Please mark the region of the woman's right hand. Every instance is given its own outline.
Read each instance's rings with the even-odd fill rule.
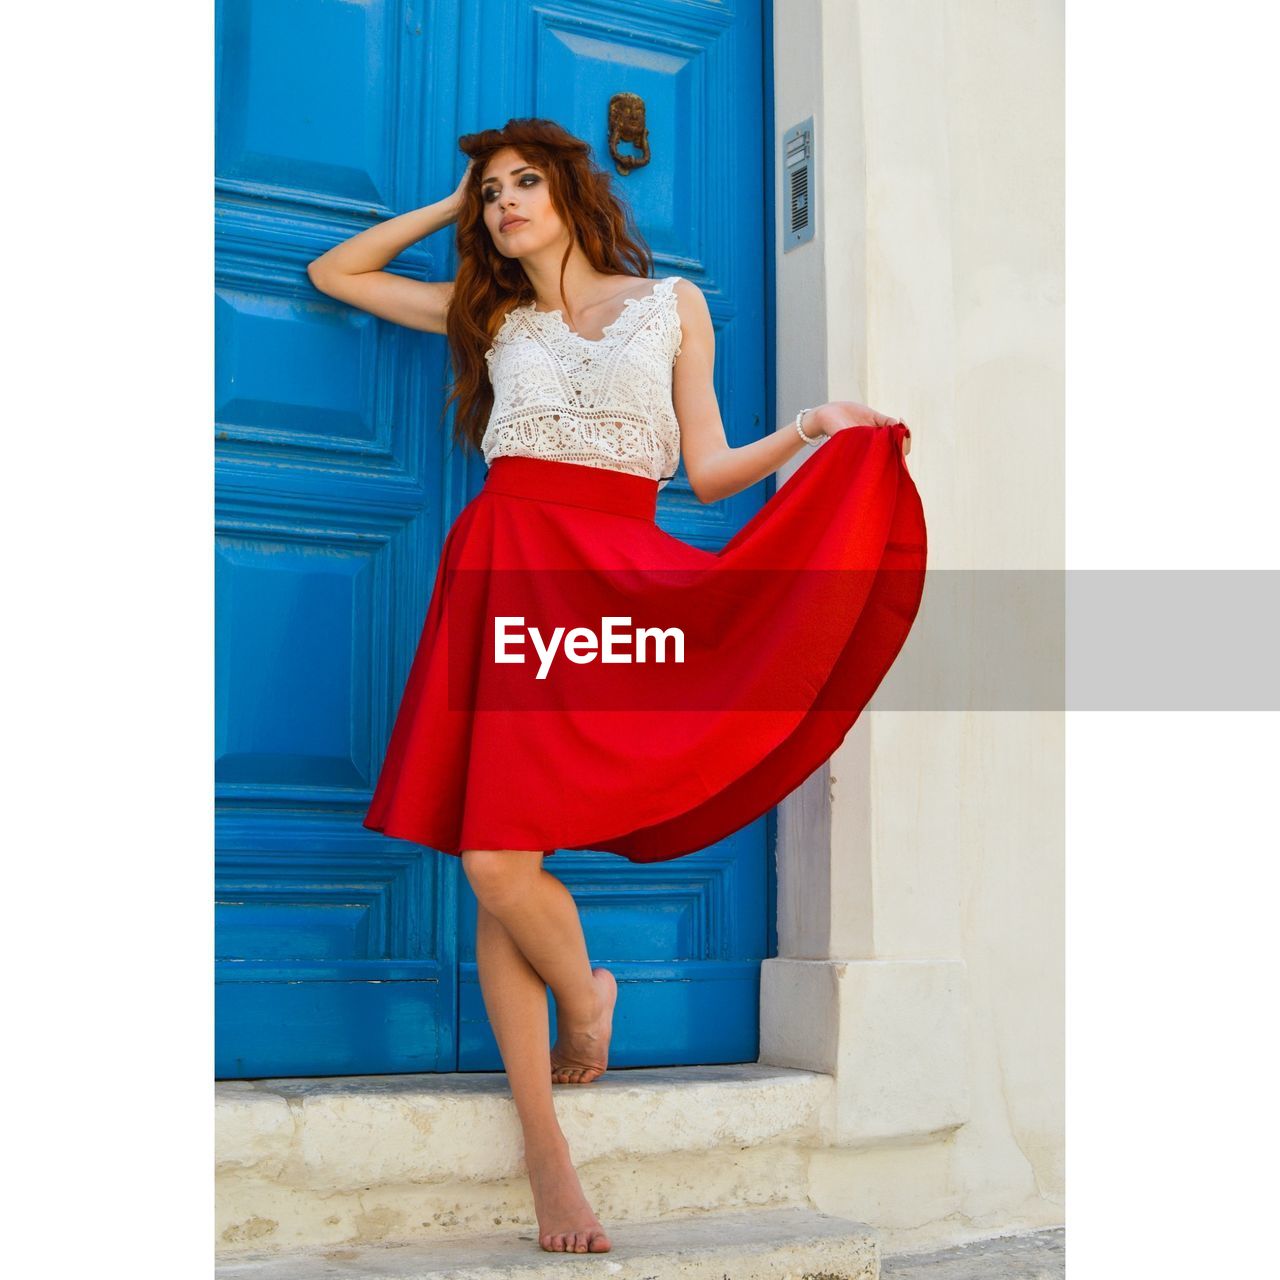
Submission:
[[[456,189],[449,198],[450,203],[454,211],[455,220],[461,211],[464,203],[464,193],[475,162],[474,158],[470,158]]]

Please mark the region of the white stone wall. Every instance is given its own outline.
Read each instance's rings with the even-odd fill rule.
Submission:
[[[813,1153],[810,1172],[814,1201],[919,1242],[1064,1221],[1064,717],[1057,711],[880,711],[865,714],[833,761],[782,806],[779,840],[779,960],[767,962],[762,987],[762,1059],[837,1073],[830,1148]],[[817,238],[778,257],[778,420],[821,400],[855,399],[905,419],[914,433],[908,465],[922,496],[929,528],[930,570],[1061,569],[1064,556],[1064,22],[1061,3],[1048,0],[777,0],[775,7],[776,135],[813,113],[817,130]]]

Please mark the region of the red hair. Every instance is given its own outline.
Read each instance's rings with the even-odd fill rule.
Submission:
[[[461,136],[458,148],[475,161],[456,223],[458,267],[445,327],[455,378],[441,415],[441,421],[455,399],[458,404],[453,433],[454,442],[468,442],[478,450],[493,403],[493,391],[484,357],[508,309],[534,301],[535,293],[519,260],[500,254],[484,221],[481,181],[489,157],[506,146],[515,149],[525,162],[537,165],[546,175],[551,203],[592,267],[598,272],[652,276],[652,253],[631,220],[630,210],[612,188],[610,174],[592,162],[590,146],[553,121],[539,118],[514,118],[501,128]],[[564,272],[573,244],[569,244],[561,263],[560,292],[564,298]]]

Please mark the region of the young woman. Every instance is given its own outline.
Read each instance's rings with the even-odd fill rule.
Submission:
[[[452,196],[361,232],[309,264],[318,290],[409,328],[447,335],[454,368],[455,441],[479,449],[488,465],[484,485],[448,531],[417,651],[364,826],[459,857],[477,899],[477,962],[483,994],[518,1112],[543,1249],[606,1252],[611,1243],[583,1194],[552,1104],[551,1083],[588,1084],[605,1072],[617,986],[608,969],[591,967],[574,898],[540,863],[558,848],[598,850],[649,863],[710,846],[772,808],[832,754],[892,664],[918,612],[926,555],[924,515],[904,461],[911,432],[898,420],[851,401],[806,408],[766,437],[730,447],[713,393],[714,333],[702,291],[683,277],[651,278],[652,260],[587,144],[548,120],[524,119],[459,140],[471,162]],[[716,554],[672,538],[655,524],[656,498],[683,459],[691,490],[705,504],[744,491],[801,452],[813,455]],[[454,282],[418,282],[382,269],[407,246],[455,221],[459,266]],[[602,648],[589,623],[643,618],[672,645],[675,662]],[[534,616],[547,625],[524,633],[532,663],[516,658],[495,624]],[[556,995],[558,1039],[550,1049],[546,986]]]

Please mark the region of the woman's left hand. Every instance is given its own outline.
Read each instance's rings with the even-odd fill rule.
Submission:
[[[826,403],[814,409],[805,418],[805,428],[811,435],[814,425],[828,436],[847,428],[861,426],[882,426],[903,425],[900,419],[880,413],[869,406],[856,402],[843,401]],[[902,451],[904,455],[910,451],[910,434],[903,436]]]

